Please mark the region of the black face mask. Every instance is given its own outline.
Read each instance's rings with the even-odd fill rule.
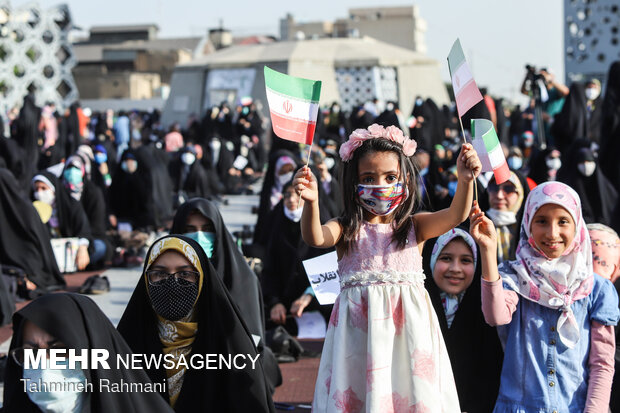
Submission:
[[[173,277],[169,277],[162,285],[156,286],[148,284],[149,295],[151,300],[152,306],[156,313],[163,318],[170,321],[177,321],[188,315],[192,309],[198,295],[198,282],[186,286],[181,284]]]

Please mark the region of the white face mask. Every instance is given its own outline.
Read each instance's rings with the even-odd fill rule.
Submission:
[[[292,171],[279,176],[278,174],[277,178],[278,182],[282,185],[284,185],[290,181],[293,177],[293,173]]]
[[[71,369],[27,369],[23,368],[23,379],[30,379],[30,383],[34,383],[45,382],[49,387],[51,383],[66,383],[62,391],[44,391],[32,392],[28,390],[30,386],[26,386],[26,391],[31,401],[35,404],[45,413],[74,413],[81,412],[87,393],[74,390],[78,387],[77,383],[86,383],[86,378],[81,368]]]
[[[55,200],[55,192],[50,189],[46,189],[48,190],[41,190],[34,193],[34,198],[51,206],[54,202]]]
[[[289,210],[285,205],[284,208],[284,213],[286,217],[290,220],[294,222],[300,222],[303,211],[303,207],[299,207],[299,208],[293,211]]]
[[[330,170],[334,167],[335,163],[335,159],[334,159],[330,157],[326,157],[324,161],[325,164],[328,170]]]
[[[547,159],[546,160],[546,164],[547,168],[555,170],[559,170],[562,164],[560,159],[558,158],[549,158]]]
[[[586,162],[578,164],[577,167],[581,174],[587,177],[592,176],[595,171],[596,167],[596,163],[592,161],[586,161]]]
[[[595,88],[586,88],[585,91],[586,98],[589,100],[593,100],[597,99],[600,94],[600,92],[598,88],[594,87]]]
[[[193,154],[189,152],[188,152],[181,154],[181,159],[183,163],[187,165],[191,165],[195,162],[196,158],[197,157]]]

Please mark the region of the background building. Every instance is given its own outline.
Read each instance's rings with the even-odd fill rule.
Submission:
[[[243,96],[250,96],[262,103],[262,115],[269,116],[266,104],[263,69],[265,65],[286,74],[322,81],[320,105],[330,104],[334,101],[340,102],[343,110],[349,110],[355,105],[377,98],[383,101],[391,100],[398,102],[404,114],[411,112],[416,96],[430,97],[439,105],[449,103],[448,94],[440,76],[439,62],[421,54],[368,37],[360,38],[322,38],[315,40],[284,41],[267,44],[241,45],[229,47],[177,67],[172,75],[171,92],[162,114],[162,124],[167,125],[173,122],[185,122],[189,114],[202,114],[207,108],[225,101],[236,105]]]
[[[296,22],[293,16],[289,14],[284,18],[280,20],[280,40],[313,39],[327,37],[361,37],[368,36],[387,43],[421,53],[426,53],[425,34],[427,26],[425,21],[419,16],[419,10],[417,6],[410,6],[361,8],[349,9],[349,16],[332,22],[328,21],[312,22]]]
[[[51,101],[60,109],[68,107],[79,95],[70,70],[76,64],[68,35],[73,26],[68,6],[59,6],[44,10],[34,3],[26,6],[13,8],[8,1],[0,1],[0,116],[5,116],[10,109],[21,107],[24,97],[31,91],[35,91],[36,104],[41,105]]]
[[[158,27],[153,24],[144,25],[91,27],[88,39],[74,43],[73,47],[77,62],[73,74],[82,99],[126,99],[135,100],[167,97],[172,72],[177,64],[183,64],[214,50],[207,36],[202,37],[172,38],[161,39],[157,37]]]
[[[610,65],[615,61],[620,59],[620,2],[615,0],[580,1],[564,0],[564,42],[566,83],[584,80],[594,77],[605,82]]]

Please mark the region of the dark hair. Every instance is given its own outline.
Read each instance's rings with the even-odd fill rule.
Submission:
[[[394,230],[392,240],[400,248],[404,248],[410,231],[413,225],[412,216],[416,204],[417,194],[417,185],[415,167],[411,158],[404,155],[400,144],[387,139],[379,138],[367,140],[359,147],[355,151],[350,161],[343,163],[340,180],[343,187],[344,211],[339,221],[343,229],[342,240],[345,252],[349,252],[353,243],[357,238],[363,218],[364,210],[359,201],[356,188],[359,182],[359,160],[365,156],[377,152],[393,152],[399,160],[400,172],[399,181],[406,183],[409,194],[406,200],[399,205],[393,213],[394,217],[392,224]]]

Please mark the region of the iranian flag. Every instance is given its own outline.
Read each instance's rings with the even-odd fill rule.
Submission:
[[[321,81],[316,81],[294,77],[275,71],[265,66],[264,71],[267,98],[269,106],[273,130],[280,138],[300,143],[311,144],[313,139],[319,107],[319,101],[321,85]]]
[[[462,116],[483,98],[474,80],[464,55],[459,39],[457,39],[452,47],[448,57],[448,64],[452,82],[458,113]]]
[[[471,130],[473,138],[472,145],[477,152],[482,165],[482,172],[494,172],[495,180],[498,185],[509,179],[510,175],[510,171],[508,166],[500,143],[491,121],[484,119],[471,119]]]

